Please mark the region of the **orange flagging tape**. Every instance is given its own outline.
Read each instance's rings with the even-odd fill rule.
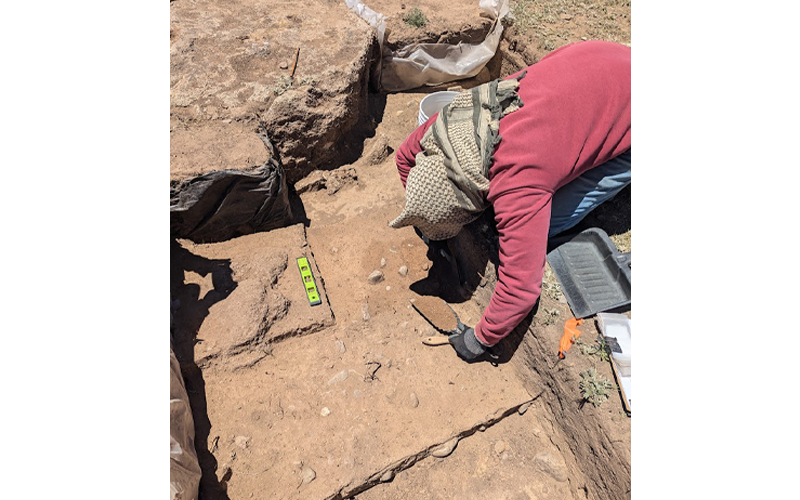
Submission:
[[[564,329],[564,333],[559,344],[559,351],[558,355],[561,360],[565,358],[564,354],[581,334],[577,327],[579,325],[583,322],[583,319],[572,318],[566,321]]]

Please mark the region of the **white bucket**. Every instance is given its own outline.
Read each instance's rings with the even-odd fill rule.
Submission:
[[[432,116],[443,109],[443,108],[450,103],[459,92],[451,91],[440,91],[429,94],[421,100],[419,108],[418,121],[418,125],[422,125]]]

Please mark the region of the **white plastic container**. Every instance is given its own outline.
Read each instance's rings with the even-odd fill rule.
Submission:
[[[614,362],[621,377],[631,377],[631,320],[625,314],[599,313],[598,317],[603,336],[615,338],[623,353],[612,352],[612,357]]]
[[[419,108],[418,121],[418,125],[420,126],[425,123],[428,119],[441,110],[452,101],[459,92],[451,91],[440,91],[429,94],[421,100]]]

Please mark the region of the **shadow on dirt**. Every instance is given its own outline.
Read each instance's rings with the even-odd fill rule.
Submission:
[[[171,300],[180,302],[174,313],[174,325],[172,331],[172,348],[179,362],[186,387],[194,420],[195,434],[195,445],[202,474],[200,485],[200,498],[206,500],[228,500],[226,484],[230,474],[218,481],[216,473],[218,464],[212,453],[208,442],[211,426],[207,410],[205,383],[201,369],[195,363],[194,346],[203,341],[196,336],[212,305],[226,298],[238,286],[232,277],[229,259],[210,260],[196,255],[181,246],[173,238],[170,249],[170,278]],[[200,285],[184,282],[184,271],[190,271],[202,276],[211,275],[213,288],[200,298]]]
[[[493,211],[490,207],[476,220],[469,224],[455,237],[443,242],[430,242],[427,258],[433,262],[427,277],[412,284],[409,289],[420,295],[436,296],[449,303],[462,303],[472,299],[480,303],[488,303],[496,276],[486,275],[494,273],[499,264],[499,235],[496,229]],[[492,350],[492,363],[501,364],[510,361],[520,344],[538,309],[538,300],[532,311],[515,330],[495,346]],[[488,361],[487,357],[481,361]]]

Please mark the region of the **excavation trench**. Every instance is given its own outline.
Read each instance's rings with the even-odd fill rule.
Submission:
[[[173,100],[195,103],[173,107],[172,206],[181,207],[179,220],[174,220],[171,256],[172,344],[185,380],[195,423],[195,444],[202,472],[200,499],[311,498],[334,500],[366,496],[433,459],[428,458],[448,442],[470,440],[478,431],[512,419],[522,405],[534,401],[548,444],[563,459],[565,480],[559,482],[568,498],[618,499],[630,496],[629,420],[582,404],[576,381],[585,363],[571,359],[554,367],[552,361],[559,328],[538,324],[533,313],[503,345],[505,356],[499,366],[463,364],[448,347],[424,347],[419,339],[437,333],[407,304],[416,293],[444,297],[465,321],[475,324],[496,283],[497,239],[490,213],[472,224],[453,243],[456,264],[429,258],[427,249],[410,228],[391,230],[386,225],[403,208],[403,192],[396,175],[392,154],[415,127],[419,100],[433,88],[386,95],[368,89],[377,59],[371,31],[346,23],[334,26],[360,50],[335,50],[339,68],[324,75],[331,82],[313,84],[312,64],[297,67],[304,83],[271,95],[268,108],[252,99],[237,107],[224,106],[247,80],[240,70],[238,83],[201,97],[182,74],[201,70],[198,57],[183,60],[177,55],[203,49],[204,23],[194,18],[175,29],[195,39],[191,47],[173,43]],[[526,61],[503,40],[498,53],[478,77],[455,83],[465,88],[518,71]],[[251,57],[260,32],[224,24],[217,37]],[[300,281],[297,258],[307,257],[321,297],[321,304],[311,306]],[[543,296],[540,306],[570,314],[564,304]],[[316,61],[313,40],[299,53]],[[172,3],[173,17],[181,18],[180,0]],[[277,64],[281,50],[275,48],[266,58]],[[510,484],[531,482],[522,471]],[[383,273],[377,284],[367,279],[373,270]]]

